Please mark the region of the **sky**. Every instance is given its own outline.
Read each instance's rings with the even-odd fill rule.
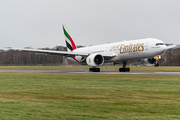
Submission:
[[[180,0],[0,0],[0,48],[7,47],[22,48],[27,47],[38,48],[42,48],[47,47],[52,48],[56,46],[65,46],[65,39],[62,28],[62,24],[66,24],[71,36],[75,42],[76,45],[82,45],[84,46],[101,44],[121,41],[125,40],[129,40],[145,38],[156,38],[161,40],[167,43],[171,43],[180,44]]]

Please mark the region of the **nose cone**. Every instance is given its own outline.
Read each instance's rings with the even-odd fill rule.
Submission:
[[[162,45],[161,47],[160,45],[160,48],[158,52],[159,55],[165,53],[167,49],[166,45]]]

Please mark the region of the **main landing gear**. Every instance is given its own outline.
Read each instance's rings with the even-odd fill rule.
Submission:
[[[89,71],[92,72],[100,72],[100,68],[94,68],[96,67],[92,68],[89,68]]]
[[[128,61],[123,61],[123,67],[121,68],[119,68],[119,72],[129,72],[130,70],[130,68],[126,68],[127,62]]]

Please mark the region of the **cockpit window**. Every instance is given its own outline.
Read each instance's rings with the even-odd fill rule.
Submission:
[[[165,45],[165,43],[156,43],[156,46],[163,45]]]

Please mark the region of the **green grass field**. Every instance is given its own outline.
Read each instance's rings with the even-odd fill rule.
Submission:
[[[53,73],[0,73],[0,120],[30,120],[35,119],[42,120],[40,119],[49,120],[78,120],[97,119],[118,120],[116,119],[125,120],[161,120],[180,119],[180,76],[158,75],[111,75],[89,74],[75,74]]]
[[[90,67],[88,66],[0,66],[0,69],[17,69],[32,70],[89,70]],[[131,71],[165,71],[180,72],[180,67],[178,66],[179,67],[172,66],[168,66],[152,67],[154,66],[149,67],[145,66],[140,66],[142,67],[130,67]],[[102,66],[100,67],[102,71],[119,71],[119,68],[123,66]]]

